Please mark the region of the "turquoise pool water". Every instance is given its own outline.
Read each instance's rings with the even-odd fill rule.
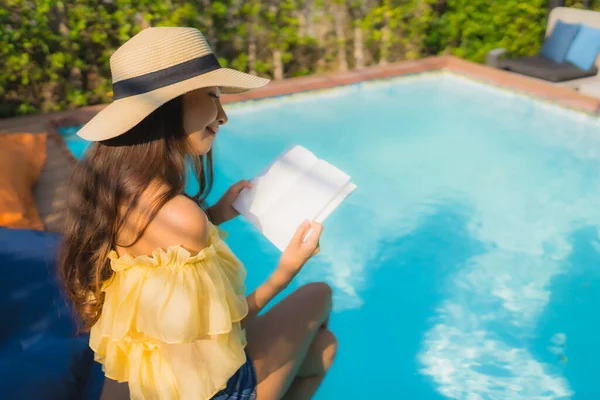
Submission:
[[[230,123],[220,131],[215,147],[217,178],[213,199],[237,179],[250,178],[281,151],[296,142],[349,173],[359,188],[326,222],[321,253],[306,266],[293,287],[315,280],[325,280],[335,288],[335,311],[330,325],[341,341],[337,362],[316,398],[321,399],[525,399],[600,398],[595,363],[600,357],[600,236],[600,120],[451,75],[437,74],[350,86],[334,90],[228,106]],[[241,219],[227,224],[230,245],[247,266],[249,290],[264,280],[276,265],[279,252]],[[70,146],[78,157],[87,145],[65,132]]]

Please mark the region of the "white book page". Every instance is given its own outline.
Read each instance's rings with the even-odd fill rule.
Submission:
[[[278,157],[257,176],[252,180],[253,188],[242,191],[236,200],[233,205],[236,210],[255,225],[260,223],[261,217],[267,213],[268,209],[292,187],[301,177],[305,172],[311,169],[318,160],[311,152],[300,146],[294,146]]]
[[[305,172],[265,213],[260,216],[259,221],[262,232],[276,247],[283,251],[290,241],[299,225],[305,220],[315,220],[319,215],[339,194],[349,181],[350,177],[330,164],[322,160],[318,160],[311,169]]]
[[[347,182],[346,184],[339,192],[323,210],[321,210],[315,218],[314,221],[322,224],[331,213],[358,187],[351,182]]]

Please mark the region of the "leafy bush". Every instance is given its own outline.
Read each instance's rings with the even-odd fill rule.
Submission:
[[[546,0],[225,0],[3,0],[0,6],[0,117],[53,111],[106,102],[112,98],[109,62],[110,55],[121,44],[148,26],[193,26],[204,33],[223,65],[274,78],[290,77],[416,58],[438,54],[451,54],[482,63],[487,52],[501,46],[518,56],[538,52],[543,38],[548,10]],[[568,6],[581,7],[588,6],[600,10],[600,0],[567,0]]]

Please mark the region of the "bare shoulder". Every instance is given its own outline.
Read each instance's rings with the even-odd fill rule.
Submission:
[[[189,250],[196,252],[208,246],[208,220],[206,215],[202,209],[192,200],[183,195],[178,195],[163,205],[149,226],[145,236],[147,241],[154,247],[166,248],[170,246],[180,245]]]

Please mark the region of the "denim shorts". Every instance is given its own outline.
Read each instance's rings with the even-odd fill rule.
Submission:
[[[247,359],[246,361],[234,375],[228,380],[226,388],[217,393],[211,400],[256,400],[257,396],[256,392],[257,384],[256,370],[255,369],[254,364],[248,355],[246,355]]]

